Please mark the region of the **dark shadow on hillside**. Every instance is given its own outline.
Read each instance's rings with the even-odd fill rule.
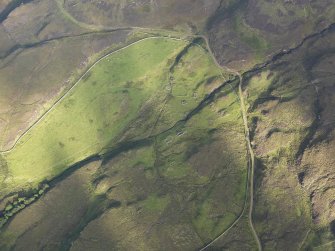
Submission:
[[[260,77],[262,73],[270,71],[270,76],[276,76],[272,81],[268,76],[269,85],[256,99],[250,106],[249,114],[258,113],[257,117],[251,120],[251,126],[255,152],[260,164],[256,167],[255,200],[254,218],[256,227],[262,242],[264,249],[287,250],[295,250],[303,245],[310,246],[316,246],[326,242],[324,239],[330,231],[323,231],[318,241],[308,244],[312,240],[305,237],[310,228],[318,228],[322,221],[323,227],[327,224],[331,224],[333,217],[327,217],[324,210],[330,213],[331,209],[325,208],[323,200],[319,192],[313,191],[314,187],[321,186],[327,190],[334,185],[330,179],[320,183],[321,175],[334,176],[326,157],[332,153],[334,147],[329,143],[333,137],[334,122],[333,103],[334,77],[332,73],[334,61],[332,57],[334,50],[333,42],[335,39],[334,24],[319,34],[308,37],[295,49],[273,57],[274,61],[262,66],[245,74],[244,89],[248,91],[250,79]],[[319,180],[317,185],[313,185],[313,180]],[[316,155],[317,151],[322,151],[322,155]]]

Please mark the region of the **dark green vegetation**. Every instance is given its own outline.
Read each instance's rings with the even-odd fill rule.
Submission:
[[[194,1],[141,0],[137,1],[111,0],[93,1],[55,0],[5,1],[0,4],[0,250],[267,250],[334,250],[335,241],[334,142],[334,100],[335,30],[334,25],[335,5],[331,0],[319,1],[240,0]]]
[[[209,20],[206,32],[208,33],[211,44],[219,61],[223,64],[227,64],[237,69],[243,70],[267,59],[284,49],[293,47],[310,34],[324,29],[334,21],[335,13],[335,7],[332,0],[317,1],[301,0],[284,1],[274,0],[223,0],[218,8]]]
[[[257,185],[255,213],[256,230],[259,234],[265,249],[275,248],[281,250],[289,245],[292,249],[311,250],[318,246],[323,247],[319,250],[333,250],[332,243],[334,238],[333,223],[333,202],[334,194],[332,178],[333,174],[332,166],[333,160],[333,125],[334,118],[332,109],[333,89],[333,58],[335,35],[333,27],[326,31],[307,40],[297,49],[290,52],[256,73],[248,76],[248,80],[245,84],[249,102],[250,123],[253,128],[253,138],[255,151],[258,158]]]

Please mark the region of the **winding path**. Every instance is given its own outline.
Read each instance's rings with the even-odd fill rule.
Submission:
[[[246,194],[243,208],[240,214],[234,222],[218,236],[208,244],[200,250],[205,250],[208,248],[234,227],[244,215],[248,208],[248,221],[259,250],[262,251],[262,246],[252,221],[254,198],[254,182],[255,158],[250,139],[250,132],[248,124],[247,111],[245,104],[243,92],[243,77],[239,72],[224,66],[220,65],[210,47],[208,38],[202,35],[188,36],[191,37],[200,37],[204,40],[211,56],[218,67],[232,73],[239,78],[238,95],[240,102],[241,110],[245,133],[245,137],[249,158],[249,162],[246,187]],[[78,84],[87,73],[98,63],[103,59],[114,53],[127,48],[132,45],[147,39],[164,38],[162,37],[169,38],[166,36],[152,36],[141,39],[126,46],[116,50],[102,57],[86,70],[74,85],[55,102],[51,107],[22,134],[17,139],[13,145],[9,149],[0,151],[0,153],[8,153],[14,148],[23,136],[24,136],[50,112],[54,109],[54,107],[64,99]],[[71,21],[79,26],[90,30],[101,31],[106,30],[106,27],[103,27],[86,24],[79,21],[72,17],[63,7],[61,0],[56,0],[57,5],[64,15]],[[257,68],[265,67],[271,60],[275,60],[283,55],[291,53],[295,49],[300,47],[307,39],[314,36],[315,34],[306,37],[295,47],[275,55],[270,61],[266,62],[261,66],[257,66]],[[152,31],[156,30],[159,31],[159,29],[151,29],[140,27],[119,27],[112,30],[122,30],[126,29],[146,31]],[[187,39],[168,37],[171,39],[182,40],[186,41]],[[316,34],[321,34],[326,32],[327,28]],[[317,94],[318,92],[317,86],[314,86]],[[334,243],[332,241],[323,245]],[[335,26],[335,24],[333,24],[328,27]]]
[[[239,77],[238,97],[240,101],[240,105],[244,127],[246,144],[247,144],[249,158],[250,162],[249,162],[247,178],[246,193],[244,204],[243,208],[240,214],[234,222],[223,232],[213,240],[200,250],[201,251],[205,250],[211,246],[223,236],[229,232],[240,220],[243,216],[246,210],[248,202],[248,198],[250,199],[249,203],[248,218],[249,224],[251,229],[259,251],[262,251],[262,247],[261,242],[254,227],[252,220],[253,209],[254,197],[254,178],[255,162],[255,158],[254,154],[250,140],[250,132],[248,124],[247,111],[245,104],[242,87],[243,85],[243,78],[241,74],[237,71],[227,67],[228,66],[222,66],[217,60],[213,52],[212,51],[207,37],[203,36],[198,36],[205,40],[208,49],[215,63],[218,67],[234,74]],[[249,191],[249,197],[248,196]]]
[[[211,48],[207,37],[203,35],[189,35],[190,38],[202,38],[205,42],[208,50],[214,62],[219,68],[232,73],[239,78],[239,87],[238,96],[240,103],[244,126],[246,143],[247,143],[248,153],[250,160],[248,170],[246,189],[246,194],[242,211],[235,221],[217,237],[200,250],[205,250],[208,248],[224,235],[236,225],[243,216],[247,208],[248,197],[250,199],[249,206],[249,215],[248,213],[249,224],[260,251],[262,250],[261,243],[255,230],[252,222],[254,185],[254,166],[255,160],[253,151],[250,140],[248,122],[247,117],[247,113],[244,100],[242,88],[243,82],[242,76],[239,72],[222,65],[218,62]],[[19,136],[11,147],[5,150],[0,150],[0,154],[5,154],[11,152],[23,137],[26,135],[58,105],[63,99],[67,97],[70,93],[80,82],[90,70],[102,60],[111,55],[127,48],[142,41],[150,39],[156,39],[167,38],[175,40],[187,41],[190,42],[189,40],[181,38],[159,35],[157,36],[152,36],[140,39],[114,51],[109,53],[102,57],[89,67],[81,76],[70,89],[65,92],[49,109],[42,114],[43,115],[27,128],[24,133]],[[67,18],[72,22],[83,28],[96,31],[111,30],[135,30],[148,31],[155,31],[153,30],[162,31],[159,29],[151,29],[140,27],[119,27],[115,28],[90,25],[80,22],[74,18],[65,10],[63,5],[60,0],[56,1],[57,6],[66,18]],[[246,195],[249,191],[249,197]]]
[[[244,100],[243,92],[242,88],[243,82],[242,75],[238,74],[240,80],[239,87],[239,92],[240,102],[242,113],[243,120],[245,128],[245,137],[248,149],[249,157],[250,157],[249,172],[250,181],[249,190],[250,201],[249,208],[249,212],[248,216],[249,224],[257,244],[258,250],[262,251],[262,247],[261,242],[254,227],[252,220],[253,209],[254,199],[254,180],[255,162],[255,158],[254,154],[250,140],[250,131],[248,126],[247,111]]]

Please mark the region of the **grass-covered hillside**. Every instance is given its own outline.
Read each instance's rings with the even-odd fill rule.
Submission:
[[[334,125],[335,5],[332,0],[317,1],[301,0],[284,1],[278,0],[140,0],[136,1],[118,0],[84,1],[74,0],[5,0],[0,2],[0,251],[39,250],[58,251],[155,250],[228,250],[257,251],[335,250],[335,211],[334,172],[335,156]]]
[[[180,230],[185,232],[185,238],[189,238],[189,244],[170,244],[172,249],[186,245],[200,246],[217,236],[235,221],[244,208],[247,168],[242,122],[235,82],[224,84],[226,74],[216,66],[207,49],[198,40],[191,42],[179,39],[154,37],[143,39],[109,54],[97,62],[68,92],[17,141],[13,148],[1,154],[2,163],[2,192],[4,196],[10,192],[30,189],[31,193],[22,193],[9,199],[3,212],[3,223],[29,204],[35,201],[51,186],[50,195],[54,189],[61,190],[65,174],[79,168],[75,164],[83,159],[104,161],[86,175],[84,180],[79,181],[82,190],[68,194],[73,198],[85,194],[89,201],[84,205],[75,199],[69,203],[74,207],[88,206],[79,225],[68,225],[55,238],[60,240],[60,248],[68,247],[71,238],[77,238],[81,231],[90,231],[89,223],[102,215],[109,215],[112,208],[118,216],[113,216],[109,224],[120,224],[128,213],[139,207],[144,209],[128,224],[136,224],[133,234],[143,238],[143,228],[159,233],[164,230],[153,227],[161,221],[168,221],[172,229],[162,236],[156,234],[150,242],[139,239],[143,249],[157,247],[165,235],[176,239]],[[11,222],[2,236],[3,248],[18,247],[15,238],[20,242],[22,233],[33,221],[22,219],[23,229],[18,229]],[[63,208],[63,198],[56,198],[55,203],[60,206],[57,215],[65,213],[70,204]],[[31,238],[32,250],[40,248],[40,244],[33,242],[49,231],[44,232]],[[221,205],[228,196],[233,204]],[[201,105],[206,99],[212,104],[208,107]],[[131,248],[133,244],[125,241],[124,248]],[[38,200],[47,199],[49,192]],[[213,97],[209,96],[211,92],[216,93],[214,102]],[[35,212],[34,208],[38,203],[28,207]],[[229,182],[229,190],[222,191]],[[170,222],[176,216],[177,223]],[[110,243],[102,243],[107,249]],[[78,216],[73,218],[74,223],[78,221]],[[112,192],[114,185],[120,187]],[[43,186],[36,186],[44,181]],[[137,222],[136,217],[144,223]],[[185,222],[180,226],[178,221]],[[235,144],[227,144],[233,140]],[[13,237],[7,239],[7,234]]]
[[[165,90],[169,84],[169,58],[172,63],[177,54],[186,46],[186,42],[181,41],[154,38],[141,41],[126,48],[115,52],[105,57],[84,74],[82,78],[38,121],[36,125],[29,130],[22,136],[11,150],[1,155],[6,162],[7,173],[2,185],[2,191],[9,189],[18,189],[30,183],[35,184],[59,174],[69,166],[83,159],[100,152],[103,148],[113,144],[113,139],[117,144],[117,138],[134,119],[139,115],[141,108],[154,97],[164,99]]]

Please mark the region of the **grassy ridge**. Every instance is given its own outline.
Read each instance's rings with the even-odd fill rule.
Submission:
[[[186,42],[163,38],[161,39],[150,39],[140,42],[107,57],[101,61],[91,70],[85,76],[72,92],[60,103],[38,124],[20,140],[19,144],[9,153],[4,155],[11,178],[5,180],[12,186],[21,186],[30,183],[34,184],[60,173],[68,166],[90,155],[98,152],[119,134],[126,125],[134,118],[145,101],[157,92],[167,81],[167,61],[185,46]],[[4,187],[10,187],[8,183]]]

